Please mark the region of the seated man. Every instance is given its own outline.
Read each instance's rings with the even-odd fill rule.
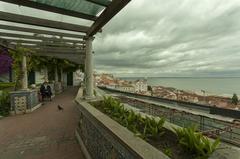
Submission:
[[[48,84],[47,86],[47,82],[45,82],[41,85],[40,89],[40,93],[42,97],[42,101],[44,101],[44,98],[49,98],[51,102],[52,91],[51,93],[51,88]]]
[[[48,84],[47,86],[46,93],[47,95],[50,99],[51,102],[52,90],[51,92],[51,88]]]

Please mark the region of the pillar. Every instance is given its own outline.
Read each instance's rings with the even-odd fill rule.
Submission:
[[[55,74],[55,82],[58,82],[58,70],[56,66],[55,68],[55,72],[54,70]]]
[[[62,82],[62,84],[64,80],[63,77],[63,69],[61,67],[60,71],[61,77],[60,82]]]
[[[94,97],[93,90],[93,57],[92,46],[92,42],[94,38],[93,37],[89,37],[86,41],[86,51],[85,68],[85,87],[86,89],[85,94],[85,98],[92,98]]]
[[[44,82],[48,81],[48,70],[46,66],[44,69]]]
[[[28,88],[28,82],[27,67],[27,61],[26,57],[27,59],[26,55],[23,55],[22,62],[22,70],[23,74],[22,81],[22,88],[23,90],[27,90]]]

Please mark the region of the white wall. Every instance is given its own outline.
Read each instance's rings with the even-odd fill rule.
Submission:
[[[84,76],[84,75],[80,70],[76,70],[78,71],[73,72],[73,86],[79,86],[80,84],[81,81],[82,83]]]
[[[39,84],[44,82],[44,76],[45,78],[44,70],[40,70],[42,71],[35,71],[35,84]]]
[[[67,73],[64,72],[63,75],[63,86],[65,86],[66,88],[67,84]]]

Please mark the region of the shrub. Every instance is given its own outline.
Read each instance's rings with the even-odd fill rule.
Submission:
[[[14,87],[15,83],[9,82],[10,83],[0,82],[0,90],[3,90],[9,88]]]
[[[110,96],[108,97],[104,97],[104,100],[101,102],[100,107],[102,111],[107,114],[113,119],[136,134],[138,136],[142,138],[147,140],[149,138],[155,138],[162,135],[164,133],[163,129],[163,125],[166,119],[162,118],[160,120],[156,120],[155,118],[146,117],[142,117],[139,113],[135,113],[133,110],[129,110],[125,109],[123,104],[122,104],[117,100]]]
[[[239,101],[237,94],[234,93],[232,99],[232,103],[235,105],[237,105]]]
[[[4,90],[0,96],[0,115],[5,116],[9,115],[10,107],[10,100],[9,93],[5,91]]]
[[[169,148],[165,148],[163,151],[164,154],[171,158],[172,158],[173,154],[171,149]]]
[[[201,134],[203,133],[197,132],[196,131],[196,126],[194,126],[187,128],[183,128],[175,129],[176,135],[177,135],[179,140],[179,144],[187,151],[195,154],[199,157],[198,158],[204,159],[209,157],[216,149],[218,146],[220,142],[220,140],[218,139],[213,142],[213,143],[206,137]]]

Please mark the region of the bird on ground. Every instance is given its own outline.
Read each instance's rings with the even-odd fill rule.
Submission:
[[[58,107],[58,110],[62,110],[63,111],[64,110],[63,107],[62,108],[59,104],[57,107]]]

